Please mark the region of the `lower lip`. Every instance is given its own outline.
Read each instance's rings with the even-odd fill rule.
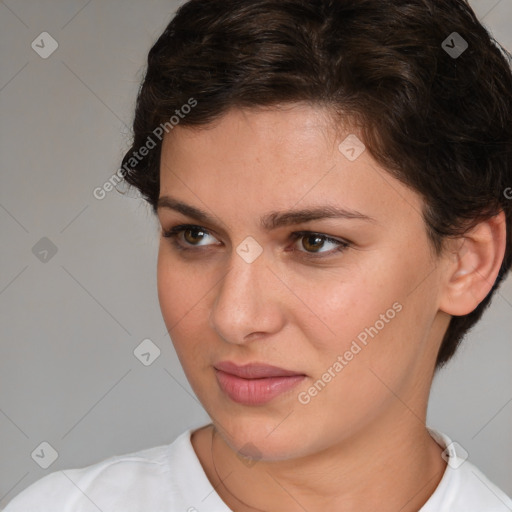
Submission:
[[[264,404],[281,394],[292,389],[306,377],[303,375],[298,375],[286,377],[275,377],[256,379],[246,379],[238,377],[220,370],[216,370],[216,375],[221,389],[226,394],[235,402],[246,405],[259,405]]]

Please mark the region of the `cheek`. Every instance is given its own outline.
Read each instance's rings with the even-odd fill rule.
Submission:
[[[317,378],[327,371],[341,358],[342,371],[337,364],[338,373],[351,374],[350,380],[343,379],[348,387],[352,379],[363,379],[369,387],[375,379],[368,368],[376,369],[383,378],[393,380],[398,377],[401,371],[407,371],[407,367],[421,351],[421,342],[431,320],[428,305],[429,299],[421,288],[411,294],[415,282],[419,280],[418,266],[397,262],[395,258],[387,259],[381,253],[378,261],[356,270],[350,275],[335,275],[322,287],[316,287],[313,293],[309,293],[308,303],[317,315],[317,320],[312,322],[304,316],[296,315],[296,319],[314,354]]]
[[[314,379],[319,389],[316,407],[332,407],[333,402],[344,409],[344,418],[350,416],[354,422],[363,411],[377,411],[393,397],[391,390],[400,390],[420,366],[428,342],[428,332],[435,308],[435,285],[427,279],[415,290],[416,283],[421,281],[417,267],[394,264],[373,273],[365,272],[365,278],[344,284],[323,294],[317,294],[318,309],[330,312],[323,319],[337,335],[329,338],[315,337],[313,331],[303,323],[303,330],[309,329],[307,336],[313,345],[317,358]]]
[[[163,317],[168,329],[172,328],[184,314],[186,310],[185,305],[187,301],[183,294],[184,290],[190,290],[183,285],[186,278],[183,273],[175,271],[170,260],[162,246],[166,242],[162,241],[159,250],[157,268],[157,281],[158,297]]]
[[[307,305],[311,311],[315,313],[314,317],[296,312],[296,319],[307,338],[315,345],[315,349],[320,353],[335,354],[342,353],[350,348],[352,340],[358,339],[363,343],[369,335],[365,329],[371,328],[378,320],[380,330],[384,330],[384,325],[381,326],[380,315],[391,309],[388,316],[394,316],[393,303],[397,298],[398,294],[393,287],[386,282],[387,274],[377,269],[359,269],[351,268],[351,270],[329,274],[322,284],[318,284],[313,288],[305,289],[298,293],[307,298]],[[314,322],[309,322],[309,318],[314,318]]]
[[[315,360],[314,369],[307,384],[298,390],[298,411],[310,418],[326,418],[326,435],[339,436],[342,430],[345,436],[358,430],[381,414],[396,399],[390,389],[396,390],[401,388],[401,382],[408,371],[408,364],[411,354],[399,349],[400,339],[408,322],[401,316],[407,314],[407,310],[396,300],[396,293],[368,297],[354,289],[352,293],[339,294],[338,311],[333,308],[330,314],[330,327],[336,333],[336,337],[322,338],[310,331],[305,333],[313,352],[309,360]]]
[[[157,280],[158,296],[164,319],[172,325],[175,324],[189,314],[193,314],[204,304],[208,290],[212,288],[213,284],[209,284],[211,280],[205,266],[198,263],[185,262],[170,246],[169,240],[163,239],[160,243],[157,266]]]
[[[206,293],[208,289],[205,276],[199,276],[192,266],[180,264],[177,258],[170,256],[167,248],[161,246],[158,257],[157,270],[157,281],[158,297],[163,318],[170,337],[182,364],[186,365],[185,356],[198,350],[195,345],[204,337],[204,324],[201,320],[204,316],[204,309],[207,299]]]

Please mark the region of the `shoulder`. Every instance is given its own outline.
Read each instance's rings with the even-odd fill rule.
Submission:
[[[103,510],[128,512],[145,509],[150,510],[166,509],[171,505],[178,504],[181,483],[180,472],[189,461],[190,429],[179,436],[171,443],[121,455],[116,455],[86,467],[56,471],[47,475],[33,483],[13,499],[3,512],[84,512]],[[174,496],[175,502],[169,501]]]
[[[420,512],[512,512],[512,499],[496,485],[481,471],[467,459],[467,453],[459,443],[451,441],[446,435],[429,428],[432,437],[444,448],[443,456],[447,463],[445,472],[436,490]]]
[[[450,470],[455,473],[453,480],[453,488],[452,505],[450,510],[456,511],[473,512],[512,512],[512,499],[474,465],[467,460],[457,469]]]

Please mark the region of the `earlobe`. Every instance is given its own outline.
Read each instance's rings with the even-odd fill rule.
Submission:
[[[461,238],[456,240],[456,248],[446,266],[446,280],[439,308],[450,315],[459,316],[470,314],[487,295],[491,289],[497,277],[504,257],[506,246],[506,222],[505,215],[502,210],[498,215],[479,223]]]

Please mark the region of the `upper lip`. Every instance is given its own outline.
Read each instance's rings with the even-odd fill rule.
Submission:
[[[241,366],[237,365],[230,361],[223,361],[213,365],[216,369],[242,378],[251,379],[277,377],[284,377],[300,375],[304,375],[303,373],[284,369],[274,366],[261,363],[251,363]]]

